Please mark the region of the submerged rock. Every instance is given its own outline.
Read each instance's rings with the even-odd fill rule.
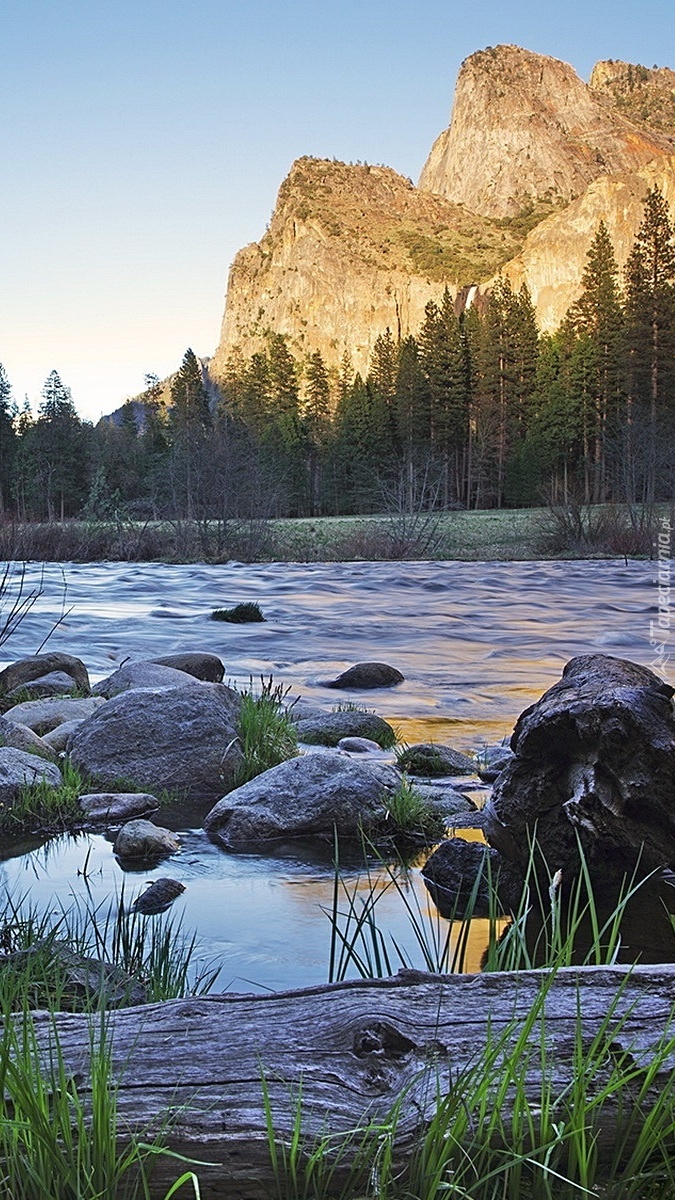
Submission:
[[[141,895],[137,897],[132,906],[133,911],[146,915],[157,915],[167,911],[174,900],[186,890],[185,885],[169,877],[162,877],[152,882]]]
[[[494,912],[495,903],[505,911],[518,907],[522,891],[522,879],[519,873],[495,850],[482,843],[454,837],[442,841],[421,870],[424,881],[442,916],[447,920],[462,919],[465,914],[485,918]]]
[[[348,669],[332,681],[326,682],[325,686],[336,689],[354,689],[359,690],[374,689],[394,686],[404,681],[404,677],[401,672],[385,663],[375,662],[366,662],[357,664]]]

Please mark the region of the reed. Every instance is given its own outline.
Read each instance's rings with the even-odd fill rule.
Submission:
[[[297,755],[298,751],[297,733],[285,702],[289,692],[281,684],[275,685],[271,674],[270,677],[260,676],[260,689],[256,692],[251,678],[249,689],[241,694],[241,707],[238,722],[238,736],[243,758],[235,773],[235,786],[240,786],[265,771]]]

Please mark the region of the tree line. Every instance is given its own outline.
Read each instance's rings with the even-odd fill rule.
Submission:
[[[642,221],[622,277],[608,232],[601,221],[589,250],[580,295],[555,334],[540,334],[529,292],[500,278],[489,296],[459,315],[447,290],[440,303],[429,301],[418,335],[396,340],[389,330],[377,338],[366,378],[354,371],[347,353],[338,369],[329,370],[318,350],[299,364],[280,335],[269,333],[264,349],[247,360],[233,356],[217,388],[190,349],[171,383],[170,405],[164,404],[159,379],[148,376],[146,392],[95,427],[78,416],[69,390],[54,370],[44,385],[37,414],[16,408],[6,374],[0,366],[0,515],[25,520],[106,519],[120,512],[145,518],[226,519],[233,517],[340,514],[419,506],[475,508],[533,505],[552,500],[651,502],[673,496],[675,412],[675,235],[668,205],[657,187],[648,191]]]

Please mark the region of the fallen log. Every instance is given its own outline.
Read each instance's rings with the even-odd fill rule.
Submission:
[[[600,1033],[609,1061],[650,1062],[658,1046],[665,1061],[652,1081],[655,1093],[671,1082],[675,1060],[674,1046],[663,1056],[663,1040],[671,1026],[675,993],[675,965],[644,968],[586,968],[465,976],[438,976],[404,970],[390,979],[352,982],[267,995],[224,994],[112,1011],[105,1015],[121,1128],[147,1132],[164,1126],[168,1145],[176,1152],[213,1165],[197,1167],[202,1197],[255,1200],[274,1193],[263,1100],[264,1079],[277,1138],[291,1138],[296,1100],[301,1088],[304,1132],[308,1138],[351,1130],[372,1120],[384,1121],[401,1097],[396,1151],[404,1161],[441,1094],[457,1087],[463,1073],[478,1065],[487,1048],[503,1040],[503,1056],[532,1011],[542,1010],[531,1031],[532,1057],[524,1063],[525,1088],[535,1107],[541,1084],[541,1037],[546,1047],[546,1069],[553,1095],[562,1095],[572,1079],[581,1026],[584,1045]],[[56,1044],[81,1093],[86,1095],[91,1045],[91,1018],[85,1015],[36,1013],[35,1026],[40,1056],[47,1064]],[[152,1177],[153,1194],[160,1197],[182,1169],[175,1159],[160,1159]],[[614,1144],[616,1113],[611,1097],[603,1109],[599,1148]]]

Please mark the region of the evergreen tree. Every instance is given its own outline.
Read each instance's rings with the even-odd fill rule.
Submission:
[[[209,438],[213,424],[201,365],[192,350],[188,348],[171,386],[171,406],[169,416],[169,436],[171,448],[170,473],[175,511],[178,516],[185,516],[190,520],[205,514],[206,497],[209,487]]]
[[[469,380],[468,345],[462,322],[455,316],[453,302],[446,287],[440,309],[432,300],[425,307],[425,317],[419,336],[420,360],[428,383],[430,396],[430,433],[431,455],[442,464],[442,490],[444,504],[462,502],[465,493],[464,472],[468,433],[470,391]]]
[[[303,418],[309,448],[309,492],[310,511],[313,516],[320,510],[322,485],[322,466],[330,432],[330,386],[328,373],[321,353],[317,350],[310,356],[307,368]]]
[[[12,401],[11,387],[3,366],[0,363],[0,519],[4,516],[11,502],[12,494],[14,467],[17,449],[17,436],[15,428],[16,406]]]
[[[26,497],[34,515],[46,515],[50,521],[76,515],[89,492],[91,428],[81,421],[76,411],[69,388],[64,385],[54,369],[44,383],[37,421],[25,426],[27,461],[30,465],[30,498]]]
[[[623,354],[624,322],[618,279],[619,271],[611,241],[605,223],[601,221],[587,255],[587,263],[582,279],[582,293],[568,314],[568,323],[574,334],[587,340],[584,352],[589,360],[591,400],[587,416],[591,426],[585,433],[584,440],[592,461],[587,466],[590,500],[597,502],[611,495],[613,478],[615,483],[618,469],[617,451],[620,428],[622,422]]]
[[[673,387],[675,380],[675,243],[673,226],[667,203],[658,187],[654,186],[647,194],[643,219],[626,266],[626,299],[628,334],[628,429],[639,417],[636,407],[644,407],[648,414],[648,436],[645,498],[652,500],[655,496],[658,419],[673,410]],[[631,436],[630,450],[631,458],[634,450],[634,440]]]

